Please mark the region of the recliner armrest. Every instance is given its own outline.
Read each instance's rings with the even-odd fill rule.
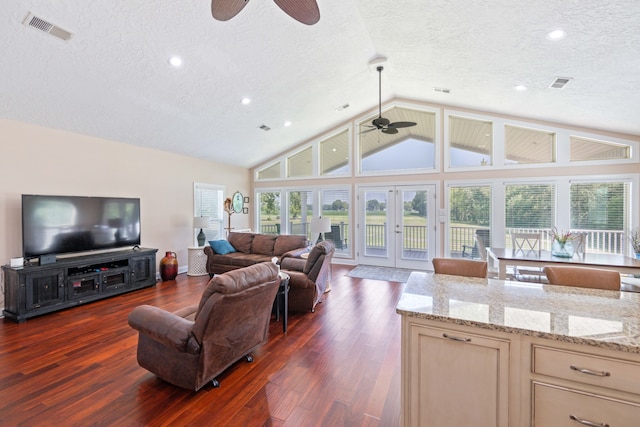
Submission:
[[[281,261],[280,266],[282,270],[289,270],[303,272],[305,264],[306,264],[306,260],[301,258],[286,258]]]
[[[299,248],[285,252],[280,258],[280,264],[286,258],[294,258],[299,259],[302,254],[310,251],[307,249],[309,248],[305,247],[303,248]]]
[[[177,315],[147,304],[134,308],[128,317],[128,322],[131,327],[148,336],[156,341],[179,351],[186,351],[188,342],[189,343],[194,322],[185,319]]]

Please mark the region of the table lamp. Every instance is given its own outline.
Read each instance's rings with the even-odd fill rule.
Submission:
[[[316,244],[324,240],[323,233],[331,231],[331,222],[330,218],[324,218],[321,217],[317,218],[312,218],[310,226],[312,234],[319,233],[318,239],[316,242]]]
[[[194,217],[193,224],[193,229],[200,229],[199,233],[197,237],[198,246],[204,246],[206,238],[204,231],[203,233],[203,228],[205,229],[210,226],[210,218],[202,216],[200,217]]]

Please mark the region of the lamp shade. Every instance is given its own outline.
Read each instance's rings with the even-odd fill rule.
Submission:
[[[310,226],[312,233],[323,233],[331,231],[331,222],[330,218],[325,218],[319,217],[321,218],[312,218]]]
[[[205,228],[209,228],[210,224],[210,217],[206,217],[202,216],[203,217],[194,217],[193,224],[193,228],[200,229]]]

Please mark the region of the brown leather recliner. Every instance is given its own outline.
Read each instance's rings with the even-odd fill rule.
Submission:
[[[335,246],[333,242],[329,241],[322,241],[314,246],[309,253],[306,260],[299,257],[300,253],[296,253],[292,252],[282,257],[280,265],[281,269],[291,277],[289,283],[290,289],[288,295],[288,303],[289,311],[315,311],[315,307],[321,300],[323,295],[330,285],[331,275],[331,265],[332,257],[335,251]]]
[[[166,381],[180,387],[197,391],[212,379],[214,387],[220,384],[214,378],[244,356],[250,361],[249,352],[267,341],[272,306],[280,283],[277,266],[269,261],[218,275],[211,279],[204,291],[199,304],[171,313],[156,307],[145,305],[137,307],[130,313],[128,320],[131,327],[139,331],[137,358],[139,365]]]
[[[463,276],[469,277],[486,278],[487,274],[488,265],[486,261],[481,261],[453,258],[433,258],[432,262],[434,266],[435,273]]]

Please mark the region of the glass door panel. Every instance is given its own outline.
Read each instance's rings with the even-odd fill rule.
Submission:
[[[362,188],[359,193],[360,209],[360,232],[358,258],[360,264],[423,270],[432,269],[430,259],[435,252],[435,239],[433,235],[435,228],[435,203],[431,204],[435,190],[434,185],[400,186]]]

